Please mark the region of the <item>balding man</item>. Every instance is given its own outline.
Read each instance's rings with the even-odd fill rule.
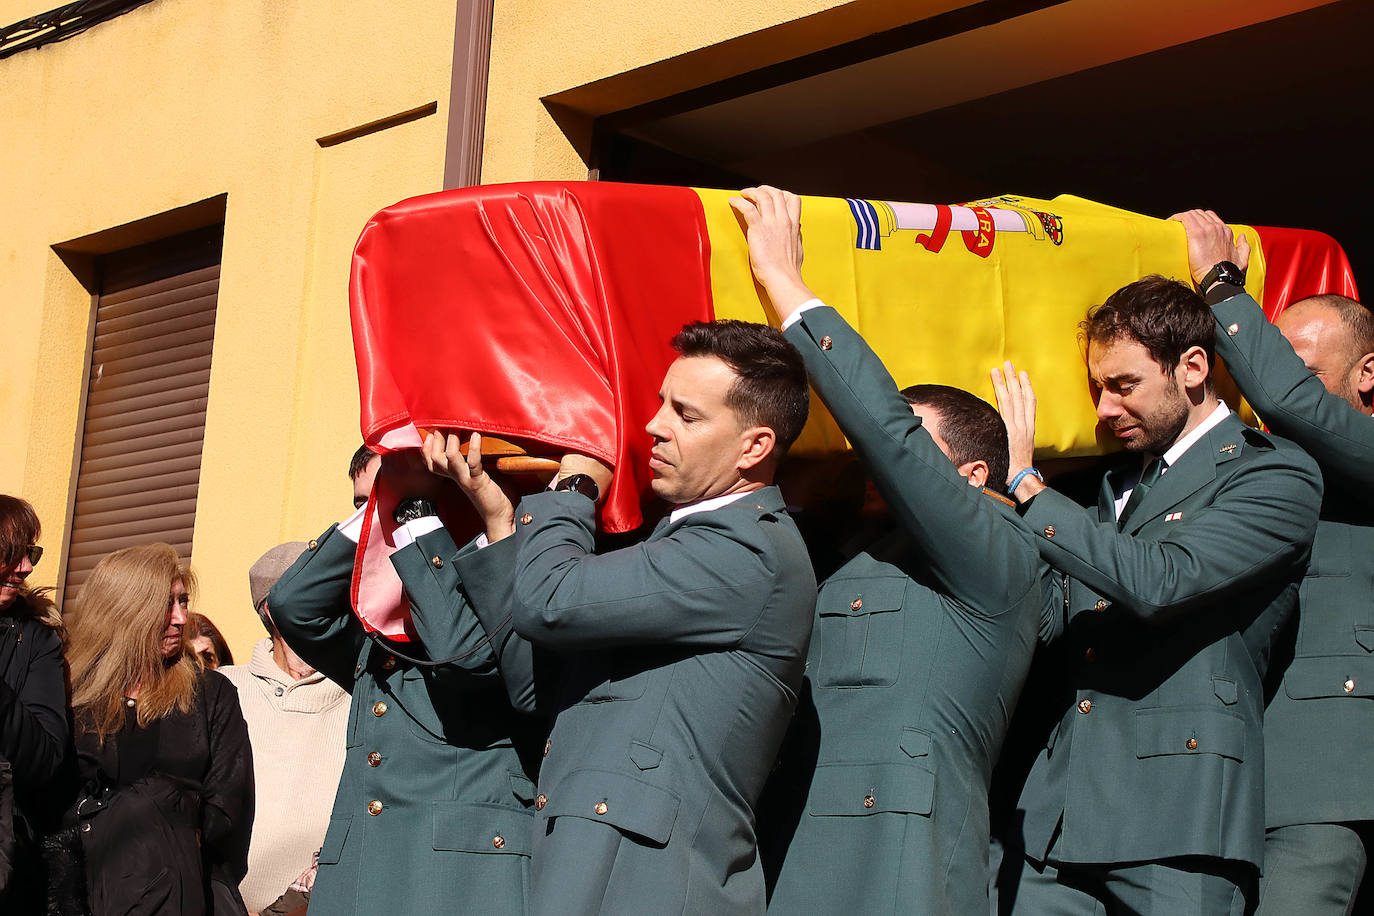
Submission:
[[[1374,817],[1374,616],[1374,415],[1374,315],[1357,301],[1332,294],[1294,302],[1272,326],[1254,300],[1238,284],[1248,260],[1249,248],[1211,211],[1191,211],[1175,216],[1187,229],[1191,271],[1212,308],[1218,329],[1216,349],[1244,395],[1271,430],[1298,443],[1317,461],[1325,481],[1325,495],[1308,571],[1300,589],[1298,625],[1290,640],[1291,659],[1265,714],[1266,831],[1259,914],[1350,914],[1367,862],[1366,844]]]

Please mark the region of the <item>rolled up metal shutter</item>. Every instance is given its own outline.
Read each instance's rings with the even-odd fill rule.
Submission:
[[[174,545],[184,560],[190,558],[210,375],[223,228],[216,226],[101,257],[97,263],[98,298],[81,437],[77,486],[66,559],[62,609],[70,611],[82,585],[98,561],[114,549],[161,540]]]

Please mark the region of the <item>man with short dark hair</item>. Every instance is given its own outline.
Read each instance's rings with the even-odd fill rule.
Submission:
[[[389,557],[409,605],[408,640],[390,639],[367,629],[354,611],[350,592],[365,507],[318,536],[272,588],[268,601],[274,621],[295,652],[352,694],[344,763],[311,897],[311,912],[340,916],[389,913],[419,916],[454,912],[479,887],[483,913],[525,916],[533,784],[526,772],[537,758],[535,726],[514,713],[497,670],[497,656],[473,609],[480,602],[497,618],[507,617],[513,544],[497,543],[509,531],[488,527],[486,549],[477,539],[459,548],[438,516],[438,507],[452,492],[449,476],[478,508],[486,474],[460,475],[450,463],[430,474],[416,450],[388,453],[379,472],[394,493],[402,495],[392,515],[397,527],[389,536],[397,548]],[[457,438],[432,435],[425,440],[425,460],[458,455]]]
[[[1124,912],[1186,914],[1240,913],[1252,903],[1263,850],[1263,685],[1275,631],[1295,607],[1296,588],[1315,530],[1322,480],[1312,460],[1290,443],[1245,426],[1217,397],[1211,379],[1213,324],[1206,303],[1190,287],[1157,276],[1126,285],[1089,313],[1082,326],[1099,421],[1125,447],[1129,460],[1105,477],[1096,514],[1086,511],[1030,474],[1022,477],[1014,494],[1047,562],[1070,577],[1063,609],[1061,717],[1032,768],[1021,796],[1027,859],[1012,911],[1032,915]],[[1034,396],[1027,377],[1009,365],[993,377],[1011,441],[1012,470],[1030,465],[1034,442]]]
[[[374,481],[381,466],[381,457],[364,443],[352,455],[349,466],[349,476],[353,484],[353,502],[355,509],[360,508],[366,503],[371,492]]]
[[[814,603],[815,580],[803,542],[772,481],[780,459],[804,426],[809,398],[802,360],[780,334],[767,326],[724,321],[688,325],[673,340],[680,355],[668,369],[660,391],[661,407],[646,427],[653,440],[651,489],[673,509],[646,540],[632,547],[594,555],[595,505],[610,484],[611,471],[592,457],[565,455],[555,490],[525,497],[514,512],[517,561],[513,623],[519,634],[563,663],[553,702],[554,723],[540,771],[531,866],[535,914],[650,913],[763,913],[764,881],[757,853],[753,810],[798,697]]]
[[[802,353],[813,385],[859,456],[888,506],[896,526],[867,545],[824,582],[819,591],[803,701],[769,795],[777,803],[760,829],[770,872],[777,871],[769,910],[780,914],[985,913],[988,909],[989,779],[1035,647],[1047,568],[1004,492],[1008,470],[1007,431],[995,408],[966,391],[929,383],[899,390],[877,356],[837,311],[823,304],[802,280],[801,201],[795,195],[760,186],[730,201],[745,221],[753,270],[782,321],[786,336]],[[861,851],[863,866],[835,867],[835,856]]]
[[[1259,910],[1261,916],[1350,914],[1366,868],[1370,835],[1374,828],[1374,571],[1374,337],[1374,315],[1357,301],[1338,295],[1318,295],[1289,305],[1272,325],[1241,285],[1250,249],[1214,212],[1195,210],[1174,216],[1186,227],[1192,274],[1212,306],[1219,353],[1242,393],[1271,430],[1294,440],[1311,454],[1321,469],[1326,490],[1310,562],[1299,593],[1299,622],[1289,633],[1279,663],[1282,677],[1265,713],[1266,827]]]

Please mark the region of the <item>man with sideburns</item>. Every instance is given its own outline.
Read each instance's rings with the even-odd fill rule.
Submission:
[[[803,703],[770,790],[769,822],[761,824],[770,870],[777,870],[769,910],[781,914],[984,913],[988,907],[989,779],[1033,653],[1044,603],[1046,566],[1006,495],[1008,448],[1004,424],[993,406],[964,390],[928,383],[900,391],[874,352],[838,313],[818,299],[802,279],[801,198],[771,187],[747,188],[731,202],[745,224],[753,270],[782,322],[785,335],[802,353],[812,384],[859,456],[896,522],[822,583],[818,598]],[[863,867],[833,867],[842,850],[862,850]]]
[[[1263,854],[1263,685],[1276,631],[1295,608],[1297,588],[1316,527],[1323,483],[1314,462],[1293,444],[1245,425],[1218,399],[1212,380],[1214,321],[1204,299],[1185,284],[1154,275],[1127,285],[1090,310],[1081,326],[1099,423],[1126,449],[1126,461],[1104,477],[1096,511],[1084,509],[1021,468],[1031,467],[1034,443],[1034,394],[1028,377],[1008,363],[992,377],[1010,437],[1016,499],[1047,563],[1069,576],[1059,648],[1070,662],[1059,680],[1059,720],[1039,753],[1021,794],[1026,857],[1012,912],[1046,916],[1101,913],[1240,914],[1252,907]]]
[[[541,914],[761,914],[765,907],[764,881],[756,844],[753,811],[798,698],[814,606],[815,580],[804,544],[773,481],[779,461],[805,424],[809,397],[801,358],[775,329],[739,321],[689,323],[672,341],[679,356],[669,367],[660,390],[661,406],[645,428],[652,440],[652,491],[672,508],[643,543],[595,554],[596,506],[609,488],[612,470],[586,455],[565,455],[554,490],[524,497],[512,514],[516,553],[513,628],[533,649],[525,660],[556,659],[550,702],[553,722],[539,776],[531,867],[534,912]],[[530,668],[505,665],[511,696],[532,696]]]

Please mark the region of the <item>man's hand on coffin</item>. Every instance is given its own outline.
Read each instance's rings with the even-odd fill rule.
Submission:
[[[1223,261],[1229,261],[1244,271],[1248,266],[1250,251],[1249,241],[1244,234],[1237,236],[1214,211],[1207,210],[1192,210],[1170,216],[1170,220],[1182,223],[1186,232],[1190,270],[1195,284],[1200,285],[1214,266]]]
[[[764,289],[778,314],[779,320],[785,320],[802,304],[817,297],[802,280],[803,247],[800,227],[801,197],[766,185],[743,190],[729,202],[744,224],[752,269],[757,280]]]
[[[1033,467],[1034,458],[1036,399],[1028,374],[1024,371],[1018,372],[1009,360],[1000,368],[995,367],[990,371],[998,409],[1007,427],[1009,446],[1009,478],[1003,485],[1009,485],[1022,470]],[[1024,502],[1047,487],[1037,476],[1024,475],[1012,496],[1019,502]]]
[[[466,457],[461,451],[459,434],[433,432],[427,435],[422,447],[424,462],[432,474],[453,480],[467,497],[483,520],[488,541],[492,544],[514,533],[514,507],[509,497],[484,469],[482,462],[481,434],[471,433]]]
[[[578,453],[566,453],[561,460],[556,482],[578,474],[585,474],[592,478],[599,490],[599,501],[604,502],[614,475],[613,469],[600,460],[590,456]]]

